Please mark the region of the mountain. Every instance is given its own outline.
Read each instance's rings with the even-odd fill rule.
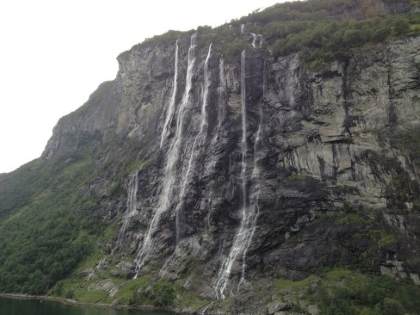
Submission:
[[[416,1],[312,0],[279,4],[215,28],[204,26],[188,32],[171,31],[147,40],[118,56],[119,70],[115,80],[101,84],[82,107],[59,120],[41,157],[11,173],[0,174],[0,292],[57,295],[82,302],[140,306],[149,305],[187,313],[218,314],[416,314],[420,309],[420,261],[418,257],[420,230],[420,3]]]

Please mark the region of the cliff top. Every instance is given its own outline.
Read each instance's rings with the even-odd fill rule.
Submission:
[[[420,9],[420,1],[416,0],[343,0],[333,1],[311,0],[309,1],[296,1],[277,4],[261,11],[257,10],[239,19],[235,19],[230,22],[215,28],[208,26],[199,26],[196,31],[200,37],[199,48],[204,49],[212,42],[217,51],[224,54],[228,58],[236,56],[244,49],[251,48],[254,42],[253,36],[257,34],[262,36],[259,47],[267,56],[278,57],[300,52],[301,59],[317,67],[323,62],[339,59],[344,59],[352,54],[352,50],[371,42],[382,42],[390,38],[405,36],[416,35],[420,33],[420,15],[416,14]],[[142,43],[135,46],[131,50],[143,49],[152,45],[168,45],[183,37],[188,38],[195,30],[184,32],[172,31],[147,39]],[[124,52],[117,59],[121,61],[128,52]]]

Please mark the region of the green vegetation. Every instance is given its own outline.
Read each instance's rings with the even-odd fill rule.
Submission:
[[[151,38],[147,38],[142,44],[149,45],[163,44],[164,45],[175,42],[178,38],[179,36],[183,34],[182,32],[173,30],[170,30],[165,33],[160,35],[156,35]]]
[[[417,314],[420,307],[420,301],[418,297],[420,293],[420,288],[411,281],[400,281],[387,276],[370,276],[344,269],[337,269],[327,272],[321,276],[316,286],[306,292],[309,301],[319,305],[321,313],[326,315],[339,314],[349,315],[358,314],[369,315],[392,314],[398,315],[411,314]]]
[[[299,310],[305,309],[305,305],[309,305],[314,304],[318,306],[320,314],[331,315],[343,314],[344,315],[374,315],[391,314],[396,315],[417,314],[420,307],[420,301],[418,297],[420,293],[420,287],[416,286],[411,280],[399,280],[386,276],[375,276],[363,274],[359,272],[341,268],[327,269],[300,281],[292,281],[281,279],[275,280],[275,294],[276,298],[284,301],[288,301],[291,308]]]
[[[284,291],[285,290],[292,290],[296,292],[300,291],[307,288],[313,282],[318,279],[318,277],[314,275],[312,275],[300,281],[293,281],[285,279],[275,279],[274,282],[275,287],[275,291],[280,292]]]
[[[5,216],[0,223],[0,233],[2,237],[0,241],[0,292],[18,292],[34,294],[42,294],[52,287],[56,281],[66,276],[89,254],[94,237],[100,229],[100,223],[93,210],[97,205],[98,199],[88,194],[85,198],[77,199],[78,194],[70,195],[68,189],[78,191],[77,187],[83,186],[90,178],[90,173],[85,171],[90,165],[90,160],[78,160],[67,157],[56,161],[52,165],[43,164],[39,161],[32,162],[24,166],[17,172],[12,173],[8,176],[26,177],[26,181],[21,181],[13,187],[19,190],[24,198],[19,199],[19,194],[0,200],[5,201],[16,198],[13,203],[19,206],[11,211],[7,208],[2,208],[1,215]],[[2,191],[6,191],[12,186],[2,185]]]
[[[144,149],[144,144],[132,145],[129,140],[122,142],[115,141],[103,142],[103,135],[97,132],[91,134],[79,132],[65,135],[64,141],[71,144],[67,150],[56,155],[48,161],[40,159],[31,162],[11,173],[0,176],[0,253],[0,292],[11,293],[44,294],[50,291],[54,295],[77,299],[84,302],[90,302],[104,299],[104,293],[81,291],[71,285],[72,282],[57,282],[70,276],[74,271],[79,272],[97,262],[117,233],[120,216],[116,216],[114,221],[105,223],[101,217],[101,210],[104,194],[110,197],[106,202],[125,202],[126,194],[123,181],[126,173],[149,164],[141,160],[136,160],[139,150]],[[118,160],[101,162],[99,157],[108,154],[113,160],[112,145],[128,146],[124,157],[118,156]],[[95,180],[109,176],[113,180],[107,180],[96,189]],[[95,96],[90,101],[98,102]],[[100,251],[96,246],[102,246]],[[88,101],[87,107],[92,106]]]
[[[304,23],[302,22],[289,22],[290,26],[285,26],[279,27],[278,22],[274,22],[269,28],[273,30],[268,34],[271,38],[276,37],[272,50],[273,55],[277,56],[300,52],[300,57],[305,61],[317,66],[324,62],[337,59],[342,60],[349,57],[354,53],[354,49],[362,46],[368,43],[382,42],[391,36],[399,36],[408,33],[410,26],[407,20],[396,16],[389,16],[366,20],[331,21],[317,22],[313,21]],[[289,30],[287,35],[283,35],[285,28]]]
[[[379,274],[379,267],[387,258],[388,251],[392,253],[397,248],[410,245],[404,244],[408,240],[401,232],[388,224],[384,218],[384,214],[388,210],[353,208],[347,204],[341,209],[336,209],[334,212],[326,214],[308,223],[305,227],[306,233],[317,233],[317,231],[322,230],[327,226],[331,229],[331,233],[339,235],[336,241],[331,241],[328,246],[324,248],[325,252],[322,256],[320,263],[321,268],[329,268],[337,266],[348,266],[362,272],[369,274]],[[299,244],[304,242],[299,233],[290,235],[292,236],[285,241],[289,244]],[[329,256],[335,257],[332,262]]]
[[[108,242],[114,235],[116,226],[108,223],[106,227],[101,218],[101,204],[103,195],[108,191],[114,194],[114,198],[126,194],[118,174],[122,174],[127,161],[134,160],[138,152],[131,151],[114,167],[116,175],[114,179],[105,183],[100,189],[95,188],[95,182],[99,174],[105,176],[109,170],[99,157],[109,152],[111,147],[115,142],[103,142],[104,135],[99,132],[90,133],[80,131],[62,135],[63,149],[48,160],[37,159],[8,174],[3,174],[0,178],[0,249],[0,292],[13,293],[46,294],[58,281],[67,277],[83,262],[94,256],[98,256],[96,245]],[[62,123],[76,118],[75,115],[84,115],[106,99],[113,84],[105,83],[98,88],[87,103],[74,113],[62,119]],[[72,297],[75,293],[61,284],[54,289],[62,296]]]
[[[363,214],[359,212],[355,212],[351,213],[348,213],[339,218],[335,222],[338,224],[345,225],[356,228],[353,232],[348,235],[346,240],[343,240],[342,247],[342,257],[352,257],[353,265],[360,269],[362,271],[369,273],[375,272],[375,268],[380,265],[380,263],[383,258],[383,251],[385,246],[389,245],[396,244],[398,237],[397,232],[390,229],[384,229],[385,223],[381,221],[381,216],[378,214],[375,215]]]
[[[164,307],[172,305],[175,298],[175,290],[172,283],[168,282],[162,282],[154,285],[149,286],[144,290],[138,291],[140,290],[131,290],[132,294],[132,297],[129,302],[130,304],[139,305],[152,305],[158,307]]]
[[[101,303],[105,304],[118,303],[118,305],[133,306],[153,306],[159,308],[163,308],[178,305],[200,309],[208,302],[199,298],[196,293],[186,290],[172,282],[160,280],[154,280],[145,276],[129,280],[110,275],[110,270],[105,269],[95,271],[95,275],[88,281],[76,272],[65,280],[59,281],[49,293],[50,295],[74,299],[80,302],[87,303]]]
[[[262,49],[266,54],[276,57],[299,53],[301,59],[313,67],[321,67],[326,62],[334,60],[344,60],[351,57],[357,48],[370,43],[379,43],[391,38],[420,34],[420,15],[412,13],[387,15],[376,6],[374,1],[368,4],[358,0],[312,0],[310,1],[297,1],[279,4],[273,6],[262,11],[257,10],[246,16],[215,28],[207,26],[200,27],[196,30],[200,37],[199,44],[200,49],[207,49],[209,43],[212,42],[216,50],[229,59],[238,58],[242,50],[247,49],[252,50],[250,33],[262,34],[264,39]],[[146,40],[143,45],[148,45],[157,41],[174,42],[182,34],[170,30],[168,33]],[[418,0],[410,2],[411,8],[418,7]],[[241,33],[241,25],[245,25],[245,32]]]

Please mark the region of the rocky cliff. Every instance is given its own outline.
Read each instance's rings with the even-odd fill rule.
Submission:
[[[79,255],[67,269],[43,267],[36,263],[38,275],[46,269],[55,278],[38,291],[88,301],[138,305],[148,304],[191,313],[238,314],[320,314],[319,292],[335,292],[351,285],[353,277],[388,275],[398,283],[420,284],[420,262],[418,258],[420,229],[420,37],[415,35],[386,37],[388,33],[407,32],[411,28],[398,19],[391,29],[380,30],[388,40],[378,42],[367,40],[315,69],[299,53],[276,56],[264,36],[252,32],[259,23],[231,24],[215,31],[204,27],[188,32],[171,32],[138,45],[118,56],[119,70],[115,80],[101,84],[85,105],[59,121],[40,160],[26,166],[14,174],[1,176],[0,215],[17,214],[0,223],[0,232],[25,213],[44,213],[46,208],[72,214],[67,223],[76,230],[80,220],[79,234],[68,236],[68,244],[84,243],[66,256]],[[363,5],[342,7],[329,13],[340,19],[361,18],[405,11],[409,8],[408,1],[368,1]],[[2,285],[12,280],[0,269],[0,290],[13,291],[26,289],[25,282],[17,278],[18,286]],[[360,26],[345,24],[354,31],[342,34],[347,43],[362,40]],[[9,267],[7,247],[0,256],[3,266]],[[373,303],[379,310],[395,300]],[[333,279],[334,289],[325,289],[325,279]],[[32,262],[33,252],[22,256],[22,262]],[[302,27],[287,20],[288,27]],[[383,297],[391,291],[383,289],[379,295]],[[87,243],[95,245],[91,251],[86,250]],[[289,9],[302,4],[292,3]],[[39,234],[39,229],[29,228]]]
[[[200,47],[200,33],[181,35],[171,43],[141,44],[118,56],[120,69],[115,80],[99,87],[85,107],[60,121],[43,155],[47,161],[83,145],[84,135],[94,136],[97,146],[103,145],[109,138],[118,139],[118,145],[112,144],[100,157],[110,165],[102,178],[91,183],[89,189],[100,195],[103,220],[117,220],[119,224],[100,267],[111,269],[129,279],[147,277],[173,282],[186,290],[194,291],[204,302],[202,309],[209,312],[220,308],[227,299],[232,312],[265,313],[266,305],[274,307],[271,295],[254,294],[264,288],[273,291],[272,279],[283,278],[301,281],[320,268],[347,267],[419,281],[420,266],[418,260],[420,221],[419,177],[420,161],[418,153],[420,130],[420,36],[369,45],[346,60],[331,63],[321,71],[310,70],[294,55],[275,59],[266,56],[258,46],[243,51],[241,55],[227,60],[211,46]],[[127,200],[116,201],[105,188],[110,185],[118,171],[116,160],[134,145],[135,154],[126,162],[131,164],[130,173],[120,179],[127,192]],[[112,285],[113,294],[120,287]]]

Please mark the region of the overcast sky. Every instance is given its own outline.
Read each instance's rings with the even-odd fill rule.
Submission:
[[[0,162],[0,173],[12,171],[21,165],[40,156],[59,118],[71,112],[82,105],[101,82],[115,78],[118,68],[116,57],[122,52],[149,37],[163,33],[170,29],[183,31],[193,29],[201,25],[217,26],[247,14],[259,8],[264,8],[283,1],[269,0],[210,0],[206,1],[168,0],[60,0],[12,0],[0,2],[0,139],[1,143]]]

